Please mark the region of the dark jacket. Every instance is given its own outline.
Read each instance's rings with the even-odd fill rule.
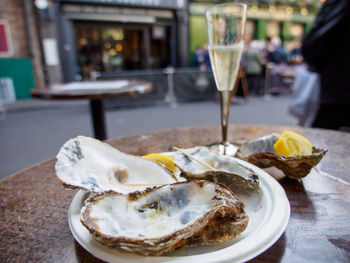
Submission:
[[[320,73],[321,79],[321,95],[320,99],[322,104],[331,104],[340,103],[345,104],[350,103],[350,0],[327,0],[321,9],[315,21],[311,30],[303,40],[302,52],[304,59],[316,72]]]

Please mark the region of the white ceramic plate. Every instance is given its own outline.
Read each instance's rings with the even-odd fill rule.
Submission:
[[[259,176],[261,193],[257,194],[243,195],[237,195],[239,199],[245,203],[246,211],[249,217],[249,221],[247,229],[238,237],[230,241],[224,243],[211,246],[202,246],[190,248],[183,248],[175,251],[164,256],[152,257],[141,256],[109,248],[101,244],[94,239],[86,228],[80,223],[80,211],[88,195],[80,190],[73,199],[71,203],[68,215],[70,229],[77,242],[93,255],[108,262],[198,262],[202,263],[211,262],[241,262],[249,260],[257,256],[266,250],[277,241],[284,231],[288,223],[290,215],[290,204],[283,189],[275,179],[259,168],[249,163],[236,159],[240,162],[253,170],[255,174]]]

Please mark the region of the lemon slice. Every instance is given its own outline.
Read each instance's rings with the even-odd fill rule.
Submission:
[[[143,157],[146,159],[152,160],[160,163],[164,165],[174,173],[175,173],[176,169],[173,158],[168,156],[155,153],[150,153],[152,154],[148,154],[145,156]]]
[[[311,155],[313,146],[311,142],[301,135],[297,133],[287,130],[282,133],[282,134],[273,146],[276,153],[281,155],[287,157],[300,154],[305,155]]]

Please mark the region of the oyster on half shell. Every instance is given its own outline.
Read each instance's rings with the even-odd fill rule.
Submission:
[[[143,190],[151,186],[174,183],[178,181],[185,181],[185,179],[175,175],[170,170],[158,163],[136,156],[126,154],[121,152],[109,145],[93,138],[79,136],[69,140],[61,148],[57,156],[57,161],[55,166],[56,174],[65,187],[81,189],[92,192],[100,192],[112,190],[122,193],[127,193],[139,190]]]
[[[227,241],[235,237],[247,228],[248,218],[243,205],[226,186],[206,181],[188,181],[148,189],[142,192],[136,192],[125,195],[114,192],[108,192],[94,195],[85,201],[85,205],[81,211],[81,222],[97,240],[108,246],[144,255],[160,255],[181,247],[212,244]]]
[[[296,155],[289,157],[285,157],[275,152],[273,146],[279,138],[279,134],[275,133],[256,138],[252,140],[248,141],[240,146],[235,155],[235,157],[245,160],[259,167],[263,168],[267,168],[273,166],[283,171],[286,176],[293,179],[299,179],[305,177],[309,173],[312,168],[318,164],[325,154],[326,154],[327,150],[313,147],[312,154],[308,155]]]
[[[253,171],[239,163],[236,159],[230,156],[223,155],[211,150],[207,147],[203,146],[197,146],[197,147],[185,149],[175,152],[175,155],[173,156],[175,165],[181,169],[183,178],[184,177],[191,180],[208,180],[210,181],[224,184],[234,192],[259,192],[259,179],[257,175],[254,175]]]

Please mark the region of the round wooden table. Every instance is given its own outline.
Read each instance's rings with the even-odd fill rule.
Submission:
[[[52,158],[25,169],[0,180],[1,219],[0,224],[0,262],[102,262],[80,246],[74,239],[69,229],[67,216],[69,205],[76,191],[64,189],[56,177],[54,167],[56,158]],[[250,262],[349,262],[350,256],[350,186],[322,175],[307,177],[300,181],[283,178],[278,181],[286,192],[291,206],[291,216],[286,231],[272,247]],[[279,133],[288,128],[304,135],[312,141],[318,148],[327,148],[328,152],[321,162],[319,167],[322,171],[345,181],[350,181],[350,134],[336,131],[275,126],[231,125],[229,129],[229,141],[240,141],[275,132]],[[220,126],[203,126],[157,131],[113,139],[107,142],[113,146],[127,153],[141,155],[152,152],[163,152],[168,150],[174,145],[181,147],[188,147],[213,143],[220,139]]]
[[[104,109],[103,104],[103,99],[119,97],[130,96],[147,93],[152,91],[152,85],[150,82],[142,81],[137,81],[118,80],[114,81],[90,81],[67,83],[69,84],[56,85],[49,89],[37,89],[31,90],[32,97],[41,99],[58,100],[69,100],[88,99],[90,102],[90,110],[95,138],[102,140],[108,139],[107,138]]]

